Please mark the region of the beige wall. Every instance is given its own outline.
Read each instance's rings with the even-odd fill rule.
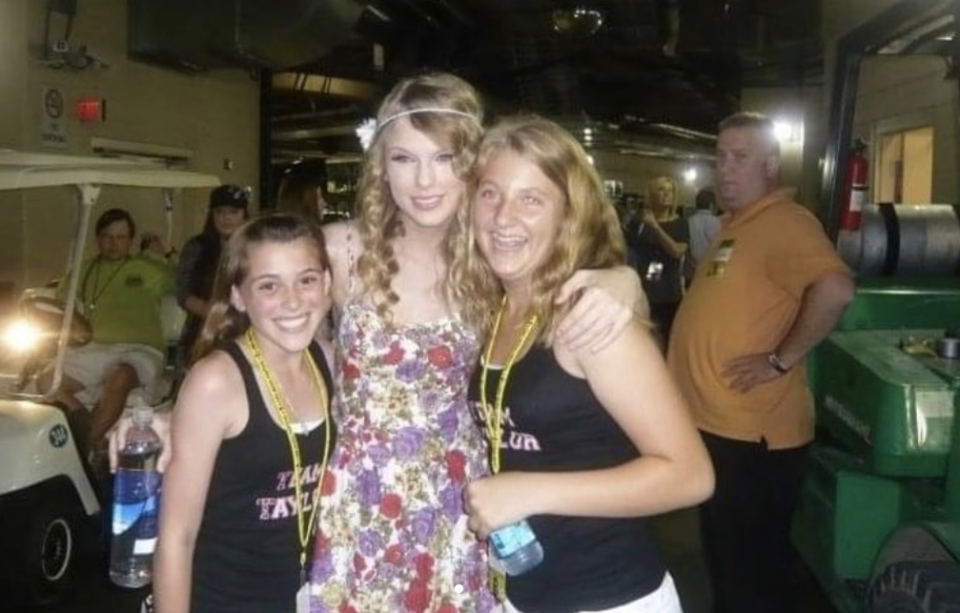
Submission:
[[[960,191],[956,170],[958,137],[957,118],[957,80],[944,78],[946,67],[943,59],[930,56],[895,57],[891,56],[873,56],[862,63],[853,130],[854,136],[863,138],[872,144],[879,143],[879,136],[885,131],[913,127],[926,124],[934,126],[932,201],[937,202],[956,202]],[[817,115],[818,130],[825,133],[828,119],[837,40],[851,30],[895,4],[899,0],[845,0],[841,2],[822,1],[823,21],[822,35],[825,42],[826,77],[821,110]],[[875,146],[867,153],[873,169],[876,165]]]
[[[931,197],[933,202],[948,203],[957,202],[960,186],[956,169],[958,154],[958,89],[956,80],[945,78],[946,64],[943,58],[931,56],[875,56],[866,59],[862,64],[854,124],[854,135],[861,137],[873,145],[881,142],[881,136],[885,133],[928,125],[933,127],[933,175]],[[871,146],[868,156],[872,169],[876,169],[878,156],[875,146]]]
[[[219,71],[195,76],[131,61],[126,56],[126,2],[122,0],[101,0],[79,3],[70,39],[73,46],[85,45],[109,67],[78,70],[50,67],[40,61],[46,3],[33,0],[0,0],[0,148],[89,155],[93,137],[180,148],[193,152],[188,168],[219,175],[223,181],[257,186],[259,166],[259,89],[257,83],[244,71]],[[27,196],[0,193],[0,281],[12,280],[22,287],[36,284],[60,273],[66,256],[72,217],[67,190],[43,190]],[[141,229],[163,231],[164,224],[159,192],[148,190],[105,190],[94,216],[113,205],[130,209]],[[48,87],[60,90],[67,105],[62,122],[67,141],[65,148],[51,148],[41,140],[43,121],[42,94]],[[175,214],[174,243],[179,245],[202,226],[206,192],[184,193]],[[73,115],[73,104],[80,97],[99,97],[106,101],[106,122],[82,125]],[[53,38],[63,36],[67,18],[53,13],[50,30]],[[228,159],[232,170],[224,169]]]

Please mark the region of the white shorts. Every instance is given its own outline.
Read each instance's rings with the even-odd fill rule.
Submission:
[[[81,347],[69,349],[66,354],[63,367],[64,374],[80,383],[84,388],[77,396],[77,400],[87,406],[94,406],[99,399],[103,384],[106,378],[118,364],[128,364],[136,371],[140,386],[147,391],[146,396],[151,398],[163,368],[164,360],[163,354],[155,348],[140,344],[101,344],[92,342]]]
[[[670,574],[666,573],[660,587],[656,590],[638,599],[613,608],[601,610],[586,610],[579,613],[682,613],[682,609],[674,583]],[[504,605],[504,613],[522,613],[507,600]]]

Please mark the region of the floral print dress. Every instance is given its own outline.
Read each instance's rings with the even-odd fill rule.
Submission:
[[[469,531],[462,507],[462,489],[470,480],[487,472],[482,435],[471,420],[466,403],[467,383],[479,352],[477,336],[460,321],[448,320],[423,324],[387,326],[368,301],[357,298],[346,305],[339,317],[335,410],[339,433],[322,499],[311,573],[311,613],[368,613],[391,612],[485,613],[497,607],[487,587],[485,546]]]

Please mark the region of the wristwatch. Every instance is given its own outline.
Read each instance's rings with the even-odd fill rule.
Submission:
[[[790,370],[783,362],[777,353],[774,351],[768,354],[767,359],[769,365],[780,374],[785,374]]]

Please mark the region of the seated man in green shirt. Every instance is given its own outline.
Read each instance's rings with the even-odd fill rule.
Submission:
[[[139,387],[145,388],[148,396],[157,383],[163,367],[165,346],[160,315],[160,306],[163,295],[174,292],[174,274],[172,269],[159,261],[146,256],[131,256],[129,252],[135,235],[135,223],[127,211],[113,207],[98,217],[95,228],[98,254],[83,264],[77,291],[77,302],[92,327],[92,343],[69,349],[64,360],[62,383],[55,397],[72,410],[85,410],[89,406],[93,406],[86,443],[94,449],[123,411],[129,393]]]

